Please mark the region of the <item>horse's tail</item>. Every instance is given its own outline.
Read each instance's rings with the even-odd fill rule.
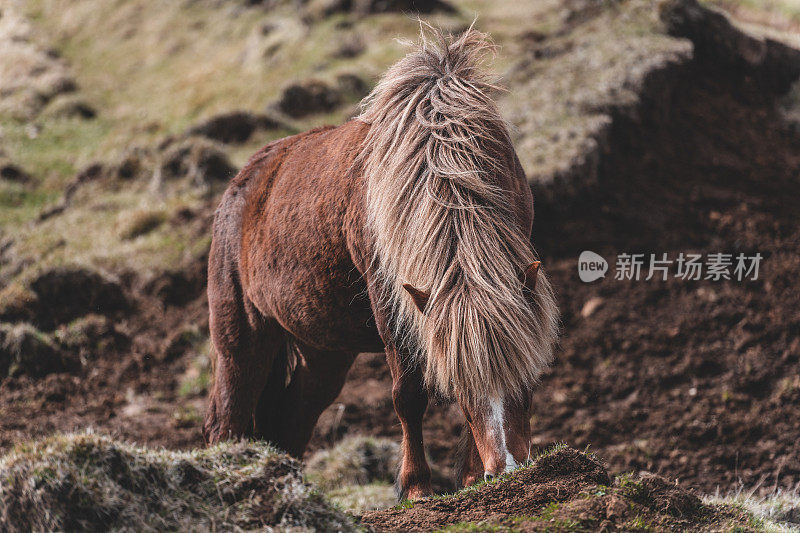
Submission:
[[[433,29],[435,43],[423,36],[417,48],[390,68],[364,103],[360,119],[371,125],[359,158],[367,180],[368,227],[375,242],[374,267],[393,321],[396,342],[417,356],[425,369],[426,382],[443,394],[470,401],[507,394],[525,394],[551,360],[557,329],[557,311],[549,281],[541,272],[533,297],[525,293],[519,275],[535,258],[526,231],[514,210],[512,193],[499,187],[499,174],[515,172],[515,155],[506,126],[489,94],[496,88],[480,69],[486,55],[495,49],[485,35],[470,29],[458,38],[446,37]],[[425,315],[419,312],[402,286],[406,283],[432,293]]]

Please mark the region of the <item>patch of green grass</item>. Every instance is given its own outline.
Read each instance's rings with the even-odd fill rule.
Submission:
[[[654,531],[654,528],[650,522],[640,515],[638,515],[633,518],[625,522],[620,528],[625,531],[638,532],[648,533]]]
[[[414,507],[415,502],[409,499],[405,499],[403,500],[393,507],[393,509],[397,510],[410,509]]]
[[[378,73],[402,54],[402,47],[388,37],[401,34],[412,35],[417,31],[413,19],[391,15],[371,17],[369,21],[356,21],[351,28],[341,29],[343,14],[318,20],[307,26],[292,3],[282,2],[267,10],[256,7],[235,12],[203,3],[194,3],[189,7],[182,3],[165,4],[144,0],[105,2],[94,0],[38,0],[29,3],[27,11],[52,38],[52,45],[61,50],[72,66],[81,89],[89,101],[113,120],[113,127],[97,148],[107,151],[137,142],[153,142],[160,136],[179,133],[203,115],[239,108],[259,110],[275,99],[286,84],[314,75],[323,79],[342,70]],[[332,53],[345,33],[362,35],[369,45],[365,54],[356,58],[333,58]],[[316,125],[327,117],[310,118]],[[340,112],[332,117],[337,123],[342,117]]]
[[[652,501],[649,491],[643,484],[634,480],[632,473],[627,473],[617,477],[617,482],[622,491],[625,496],[638,503],[646,505]]]
[[[76,118],[38,121],[34,127],[14,120],[0,117],[0,126],[3,132],[2,143],[10,158],[35,177],[43,189],[50,192],[60,190],[68,179],[72,177],[77,169],[96,157],[94,149],[107,135],[111,127],[111,123],[101,118],[87,121]],[[32,130],[37,132],[34,137],[30,136]]]
[[[173,419],[175,426],[180,428],[191,427],[199,427],[203,420],[203,415],[198,409],[192,406],[179,406],[177,410],[173,414]]]
[[[611,488],[605,485],[598,485],[595,489],[591,494],[587,494],[587,496],[591,497],[592,496],[604,496],[609,493],[610,489]]]
[[[560,502],[552,501],[545,506],[541,511],[539,517],[540,518],[545,520],[549,520],[553,515],[561,506]]]
[[[2,182],[0,186],[0,227],[11,228],[34,220],[45,206],[52,203],[61,195],[57,192],[40,189],[31,189],[22,184]]]
[[[516,519],[519,521],[534,521],[546,523],[545,531],[575,531],[581,526],[580,522],[571,518],[566,518],[555,516],[558,511],[562,510],[563,504],[559,502],[552,501],[543,508],[538,515],[529,517],[520,517]]]
[[[185,373],[181,376],[178,391],[178,396],[182,398],[196,397],[206,393],[211,381],[211,367],[208,354],[209,346],[208,340],[206,340],[198,355],[193,359]]]

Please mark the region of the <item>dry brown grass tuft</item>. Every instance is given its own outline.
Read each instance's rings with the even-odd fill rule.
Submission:
[[[151,232],[163,224],[166,219],[166,213],[161,210],[142,209],[129,212],[123,212],[118,219],[119,235],[122,240],[129,240]]]
[[[227,443],[206,449],[180,452],[145,448],[115,441],[107,437],[87,432],[58,436],[19,446],[0,459],[0,519],[6,531],[123,530],[141,531],[188,530],[246,530],[277,527],[325,531],[355,531],[355,526],[347,515],[331,507],[323,497],[304,481],[299,463],[264,443],[246,442]]]
[[[389,439],[360,436],[349,436],[332,448],[318,451],[307,460],[306,472],[308,479],[317,485],[331,501],[347,511],[358,513],[365,511],[389,507],[397,503],[397,495],[393,485],[399,453],[399,444]]]
[[[344,439],[333,448],[319,451],[307,461],[307,472],[309,479],[315,483],[324,490],[340,487],[344,485],[364,485],[375,482],[393,483],[399,451],[399,445],[392,440],[358,436],[352,436]]]

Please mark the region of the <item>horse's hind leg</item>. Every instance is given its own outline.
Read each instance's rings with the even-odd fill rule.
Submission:
[[[292,342],[288,347],[287,360],[289,372],[281,372],[276,368],[260,399],[256,414],[257,435],[298,458],[302,456],[312,435],[313,430],[320,415],[338,396],[344,384],[347,373],[357,354],[348,352],[324,351]]]
[[[402,499],[418,499],[432,495],[431,480],[431,471],[425,456],[423,441],[423,419],[428,403],[428,396],[419,367],[404,364],[398,351],[394,348],[387,348],[386,354],[393,381],[392,394],[393,404],[402,426],[401,464],[397,480],[398,496]]]
[[[212,290],[212,278],[209,283],[210,328],[214,354],[214,382],[203,428],[204,438],[209,445],[222,440],[252,436],[254,432],[254,416],[257,402],[267,381],[273,360],[286,343],[284,333],[275,321],[262,318],[258,311],[241,298],[241,294],[232,283],[219,285]]]

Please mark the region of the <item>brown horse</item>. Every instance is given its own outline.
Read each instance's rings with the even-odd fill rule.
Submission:
[[[267,439],[297,457],[303,454],[320,413],[338,396],[350,366],[359,352],[385,351],[393,380],[392,399],[402,426],[402,459],[398,481],[401,497],[420,498],[431,494],[430,471],[423,449],[422,422],[430,393],[458,401],[466,417],[459,482],[466,484],[481,476],[494,476],[525,460],[529,454],[531,391],[544,367],[551,361],[556,332],[557,313],[549,283],[539,269],[530,242],[533,217],[532,195],[502,119],[490,95],[496,89],[479,68],[493,48],[484,35],[470,29],[457,39],[436,33],[437,46],[422,36],[420,45],[391,68],[364,102],[362,115],[338,127],[324,127],[273,142],[257,153],[231,183],[216,212],[210,256],[208,291],[215,377],[203,430],[208,444],[229,438],[252,437]]]

